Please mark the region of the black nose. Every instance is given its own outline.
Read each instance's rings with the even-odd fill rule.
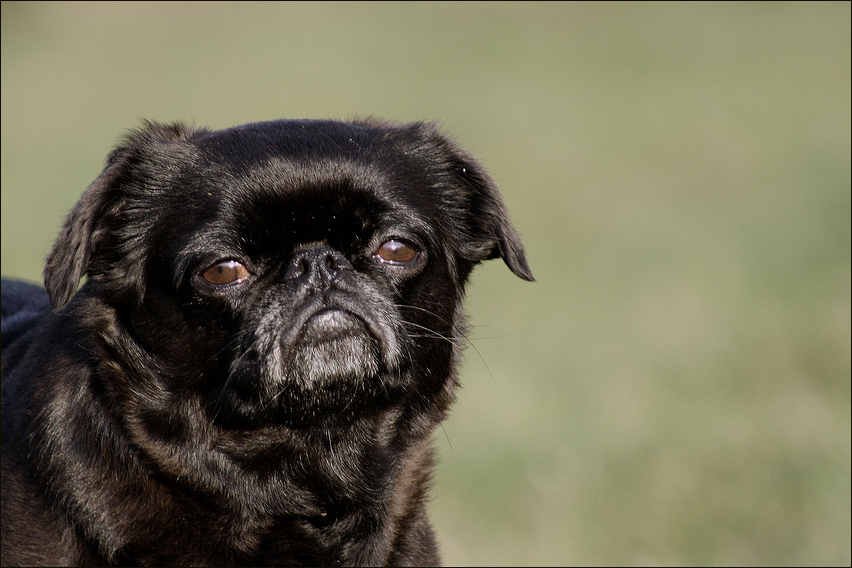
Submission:
[[[291,259],[284,275],[285,280],[297,282],[304,286],[317,289],[325,288],[342,277],[348,271],[353,270],[352,265],[342,253],[326,245],[320,245],[297,251]]]

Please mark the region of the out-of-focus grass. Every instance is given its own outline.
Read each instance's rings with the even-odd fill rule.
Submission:
[[[344,117],[369,114],[405,120],[439,119],[486,164],[500,184],[529,253],[537,283],[518,281],[496,260],[475,272],[468,298],[473,330],[458,404],[435,440],[441,454],[431,506],[447,564],[850,564],[850,5],[846,3],[669,4],[453,3],[112,4],[2,3],[2,273],[36,278],[62,217],[97,171],[116,136],[141,118],[194,120],[217,127],[277,117]]]

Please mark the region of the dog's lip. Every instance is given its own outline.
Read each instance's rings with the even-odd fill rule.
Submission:
[[[336,306],[331,306],[329,307],[321,308],[315,311],[308,319],[328,319],[332,320],[339,319],[346,316],[347,312],[341,308]]]
[[[328,339],[332,339],[340,335],[355,332],[360,329],[369,329],[361,317],[338,307],[325,307],[316,311],[308,317],[302,326],[302,335],[310,332],[321,335]]]
[[[318,301],[304,307],[287,334],[289,338],[288,343],[295,343],[301,339],[332,340],[348,334],[367,333],[380,341],[381,333],[370,323],[368,318],[335,302]]]

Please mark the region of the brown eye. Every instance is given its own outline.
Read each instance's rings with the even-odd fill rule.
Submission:
[[[249,271],[240,263],[232,260],[228,260],[215,264],[204,271],[201,276],[207,283],[216,286],[223,286],[241,281],[250,275]]]
[[[400,240],[392,239],[383,243],[374,254],[373,258],[379,262],[394,265],[403,265],[405,266],[413,264],[420,258],[420,252],[411,245]]]

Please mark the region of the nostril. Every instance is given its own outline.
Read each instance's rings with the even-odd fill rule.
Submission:
[[[306,258],[301,255],[297,255],[291,259],[284,276],[285,279],[292,280],[297,279],[310,272],[309,264]]]
[[[287,280],[303,280],[304,285],[313,287],[326,286],[341,276],[342,271],[351,270],[353,267],[346,257],[338,251],[326,245],[299,250],[291,259],[283,277]]]
[[[334,251],[329,251],[329,253],[326,257],[325,262],[328,269],[333,271],[344,270],[348,270],[353,268],[350,262],[341,254]]]

